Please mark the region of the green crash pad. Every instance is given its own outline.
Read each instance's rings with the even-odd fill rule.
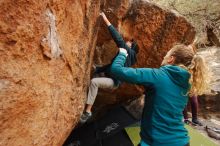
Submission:
[[[207,137],[198,132],[198,131],[187,125],[186,126],[186,127],[189,133],[190,139],[190,146],[219,146],[216,144]],[[127,126],[126,131],[132,141],[134,145],[135,146],[137,146],[140,141],[140,135],[139,137],[140,127],[138,126],[131,126],[133,127],[128,127]]]

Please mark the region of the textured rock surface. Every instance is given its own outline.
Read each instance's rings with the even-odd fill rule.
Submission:
[[[200,104],[200,110],[199,114],[203,117],[207,118],[207,119],[211,118],[215,118],[219,120],[220,122],[220,105],[219,107],[220,101],[220,61],[220,48],[216,47],[209,47],[207,48],[203,48],[199,50],[199,54],[205,58],[208,64],[210,69],[211,69],[212,73],[211,89],[216,92],[216,95],[206,95],[202,96],[199,98]]]
[[[213,91],[217,91],[220,92],[220,48],[218,47],[209,47],[207,48],[203,48],[199,49],[199,55],[203,56],[208,64],[208,66],[212,72],[211,83],[211,88]]]
[[[65,0],[61,1],[55,0],[41,0],[37,1],[29,0],[19,0],[15,1],[5,0],[0,2],[0,110],[0,145],[7,146],[56,146],[61,145],[77,122],[84,106],[84,102],[89,81],[90,69],[93,59],[94,51],[96,46],[96,57],[95,62],[104,64],[112,58],[118,52],[111,41],[109,44],[110,37],[106,29],[102,23],[99,35],[98,32],[98,26],[100,19],[97,19],[100,7],[113,11],[109,17],[113,22],[127,38],[133,37],[137,42],[140,47],[139,59],[137,65],[139,67],[149,66],[152,67],[158,67],[166,51],[176,42],[182,42],[189,44],[194,37],[194,30],[190,24],[182,17],[170,12],[163,10],[157,6],[141,1],[136,2],[124,0],[113,0],[109,1],[95,0],[77,0],[79,1]],[[108,103],[114,103],[121,99],[135,95],[141,94],[140,89],[129,85],[123,85],[120,90],[110,92],[101,92],[102,97],[109,97]],[[111,51],[106,50],[109,47]],[[97,35],[98,40],[96,44]]]
[[[15,1],[5,0],[0,2],[0,97],[0,145],[3,146],[51,146],[62,145],[71,130],[76,124],[84,106],[84,101],[86,97],[86,89],[88,84],[96,37],[97,30],[96,23],[96,19],[99,14],[99,10],[100,4],[99,0],[79,0],[75,1],[69,0],[58,1],[41,0],[37,1],[31,0],[17,0]]]
[[[208,44],[212,45],[214,44],[220,46],[220,8],[219,10],[220,5],[220,1],[218,0],[208,0],[210,1],[204,0],[186,0],[188,1],[182,0],[149,0],[156,3],[163,7],[167,8],[168,9],[172,9],[177,11],[181,14],[185,16],[188,21],[192,23],[196,30],[199,42],[202,44]]]

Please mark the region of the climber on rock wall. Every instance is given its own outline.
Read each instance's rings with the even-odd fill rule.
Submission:
[[[161,64],[161,68],[133,68],[125,67],[124,64],[126,60],[127,54],[127,50],[123,48],[119,48],[120,52],[113,62],[111,68],[111,72],[114,77],[119,80],[123,82],[127,82],[133,84],[143,85],[143,86],[147,87],[151,86],[151,88],[147,88],[145,94],[145,103],[142,116],[141,123],[141,130],[140,134],[141,138],[140,146],[189,146],[189,138],[188,133],[184,126],[183,117],[182,111],[183,111],[188,101],[189,96],[194,95],[200,95],[204,93],[208,89],[209,85],[207,81],[207,75],[208,71],[202,56],[196,55],[191,46],[181,45],[183,44],[178,44],[173,47],[170,51],[168,51]]]
[[[95,72],[94,74],[104,73],[104,77],[96,77],[92,79],[90,84],[88,94],[85,108],[83,113],[80,119],[80,123],[85,123],[90,117],[91,119],[92,114],[91,110],[96,98],[98,92],[98,88],[114,89],[118,88],[121,83],[120,80],[115,79],[110,73],[111,62],[110,64],[100,67],[95,67]],[[138,52],[138,47],[136,43],[132,40],[128,41],[125,42],[121,35],[119,33],[110,22],[107,18],[105,14],[103,12],[99,14],[102,16],[102,17],[107,26],[110,33],[117,46],[117,47],[121,47],[126,49],[128,53],[128,56],[124,64],[124,66],[129,67],[135,64],[137,59],[136,60],[136,56]],[[112,63],[114,59],[113,57],[112,61]]]

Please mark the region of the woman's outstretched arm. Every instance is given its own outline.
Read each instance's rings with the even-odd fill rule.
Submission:
[[[124,64],[126,60],[127,52],[125,49],[120,48],[120,52],[116,58],[115,59],[111,67],[111,72],[113,76],[119,80],[130,83],[134,84],[147,85],[153,85],[157,81],[157,77],[158,69],[146,68],[136,68],[124,67]]]

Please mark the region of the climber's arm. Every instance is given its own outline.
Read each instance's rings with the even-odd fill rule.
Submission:
[[[107,26],[110,26],[112,24],[110,22],[104,13],[105,12],[101,12],[100,14],[102,17]]]
[[[99,14],[103,17],[103,19],[108,27],[108,29],[111,35],[117,46],[117,47],[122,48],[128,49],[130,47],[128,47],[120,34],[114,27],[110,22],[104,13],[103,12]]]

